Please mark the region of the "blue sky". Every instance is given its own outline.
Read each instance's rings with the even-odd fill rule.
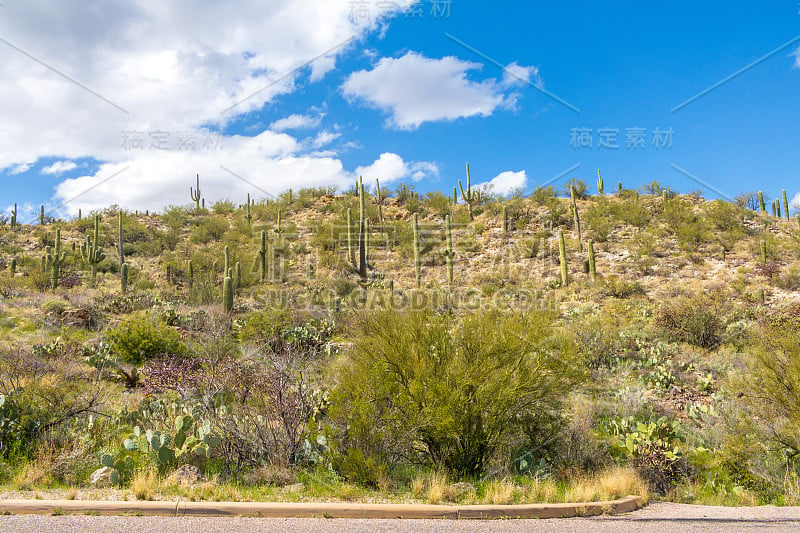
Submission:
[[[579,178],[593,185],[599,167],[609,190],[619,181],[632,188],[654,179],[683,192],[701,188],[709,198],[760,189],[773,198],[784,188],[793,198],[800,190],[800,55],[800,6],[799,1],[671,3],[599,2],[500,4],[461,0],[432,2],[324,0],[243,2],[236,10],[205,2],[177,2],[165,9],[153,0],[105,3],[103,10],[37,2],[0,5],[0,110],[3,126],[0,130],[0,208],[18,202],[29,210],[45,202],[53,212],[66,213],[116,203],[132,209],[157,209],[165,205],[189,203],[188,190],[197,171],[207,200],[275,194],[288,187],[323,185],[347,186],[359,174],[380,178],[391,187],[412,182],[419,191],[451,191],[470,161],[474,183],[492,182],[498,192]]]

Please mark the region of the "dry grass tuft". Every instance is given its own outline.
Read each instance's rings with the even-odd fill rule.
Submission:
[[[159,481],[156,471],[152,469],[136,471],[130,483],[130,487],[137,500],[153,500],[154,492],[158,487]]]
[[[506,480],[501,480],[497,481],[492,481],[487,484],[484,497],[485,503],[500,505],[508,505],[514,503],[517,495],[517,488],[513,482]]]
[[[612,500],[629,495],[639,496],[647,500],[650,495],[646,484],[632,468],[615,467],[601,472],[595,475],[575,480],[565,493],[565,500],[569,502],[583,502]]]

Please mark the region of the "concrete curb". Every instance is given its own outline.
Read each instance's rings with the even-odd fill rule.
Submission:
[[[66,500],[0,500],[0,513],[52,515],[56,514],[73,515],[79,514],[104,515],[232,517],[299,518],[438,519],[559,518],[626,513],[642,507],[646,502],[639,496],[628,496],[612,501],[579,503],[512,505],[465,505],[459,506],[412,504],[308,503],[256,502],[116,501]]]

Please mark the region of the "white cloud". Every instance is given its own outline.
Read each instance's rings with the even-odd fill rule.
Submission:
[[[268,128],[274,131],[283,131],[297,129],[307,129],[316,128],[321,122],[323,115],[319,115],[315,116],[309,115],[292,114],[287,117],[278,120],[272,123]]]
[[[63,203],[63,210],[73,214],[80,208],[86,211],[93,208],[115,204],[131,209],[158,211],[168,205],[184,205],[191,202],[188,188],[194,185],[194,175],[199,172],[201,193],[207,204],[224,197],[238,202],[249,193],[254,198],[275,196],[290,187],[295,188],[322,186],[347,187],[357,175],[344,169],[340,160],[331,152],[303,153],[302,144],[288,134],[266,131],[255,137],[230,136],[221,150],[192,152],[180,151],[146,151],[133,161],[102,164],[96,173],[63,181],[56,189],[55,199]],[[385,154],[366,168],[378,168],[386,158],[401,162],[410,176],[425,169],[429,163],[405,163],[396,153]]]
[[[506,66],[503,72],[502,84],[506,87],[526,85],[530,83],[538,87],[543,87],[543,81],[540,76],[538,67],[534,66],[527,67],[518,65],[517,62],[513,62]]]
[[[59,175],[63,173],[77,168],[77,164],[71,161],[57,161],[52,164],[46,167],[41,170],[41,174],[52,175]]]
[[[31,167],[32,165],[28,163],[20,163],[11,167],[10,171],[9,171],[11,175],[15,175],[27,172]]]
[[[793,198],[790,203],[790,207],[792,207],[800,211],[800,192],[797,192]]]
[[[431,59],[412,51],[399,58],[382,58],[372,70],[363,70],[352,73],[341,87],[344,95],[350,98],[363,100],[369,105],[389,113],[388,125],[400,129],[414,130],[426,121],[451,120],[463,117],[491,115],[495,109],[509,103],[507,99],[515,97],[504,93],[508,85],[493,78],[478,82],[468,79],[468,73],[482,69],[482,64],[460,60],[451,56],[440,59]],[[535,72],[535,67],[522,67],[513,63],[514,72],[524,77],[529,77]]]
[[[320,148],[330,143],[340,137],[341,135],[340,133],[336,133],[325,130],[319,133],[315,138],[312,143],[314,148]]]
[[[356,174],[362,176],[367,183],[374,183],[376,179],[380,179],[381,183],[388,183],[409,178],[415,181],[418,181],[424,178],[430,178],[437,177],[439,173],[438,167],[435,163],[427,162],[405,162],[402,157],[394,153],[382,153],[378,159],[369,166],[364,166],[356,168]]]
[[[796,49],[791,55],[795,56],[795,61],[793,67],[796,68],[800,69],[800,48]]]
[[[526,171],[522,170],[517,172],[509,171],[502,172],[488,182],[479,183],[475,188],[489,190],[494,193],[500,195],[508,195],[516,189],[524,189],[527,181]]]
[[[296,139],[259,136],[252,138],[225,137],[222,152],[190,151],[171,153],[147,150],[133,151],[122,147],[125,132],[149,133],[163,131],[174,137],[185,131],[215,130],[304,83],[316,81],[336,66],[336,60],[368,32],[381,28],[387,16],[409,6],[414,0],[370,4],[370,18],[353,18],[350,0],[307,0],[300,5],[292,0],[244,0],[232,6],[223,3],[149,0],[107,0],[100,9],[92,2],[67,3],[43,0],[39,2],[4,2],[0,19],[0,36],[26,53],[0,42],[0,101],[15,103],[4,108],[0,140],[0,170],[23,172],[43,156],[69,161],[89,157],[102,163],[98,174],[62,182],[56,195],[61,201],[77,193],[82,185],[97,185],[100,177],[127,166],[126,172],[80,197],[81,207],[95,207],[115,202],[137,208],[152,208],[170,202],[184,202],[185,175],[191,176],[195,169],[209,175],[208,188],[210,193],[220,164],[265,176],[267,190],[274,190],[279,175],[282,187],[299,186],[311,180],[303,172],[320,172],[317,181],[342,178],[342,163],[336,159],[299,154]],[[52,67],[46,68],[27,54]],[[74,83],[53,70],[80,82]],[[321,54],[310,66],[301,67]],[[229,194],[220,186],[219,194]]]

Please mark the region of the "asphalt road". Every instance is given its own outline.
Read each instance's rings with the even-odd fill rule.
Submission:
[[[128,533],[167,531],[171,533],[223,532],[230,533],[252,533],[260,531],[281,532],[361,533],[382,532],[480,533],[489,532],[566,532],[585,533],[613,531],[622,533],[633,532],[674,533],[694,532],[769,531],[800,531],[800,507],[783,508],[770,506],[750,508],[733,508],[684,505],[653,502],[648,507],[627,515],[571,519],[474,521],[462,520],[388,520],[306,519],[209,518],[62,516],[0,516],[0,531],[10,533],[24,532],[71,533],[109,533],[118,531]]]

